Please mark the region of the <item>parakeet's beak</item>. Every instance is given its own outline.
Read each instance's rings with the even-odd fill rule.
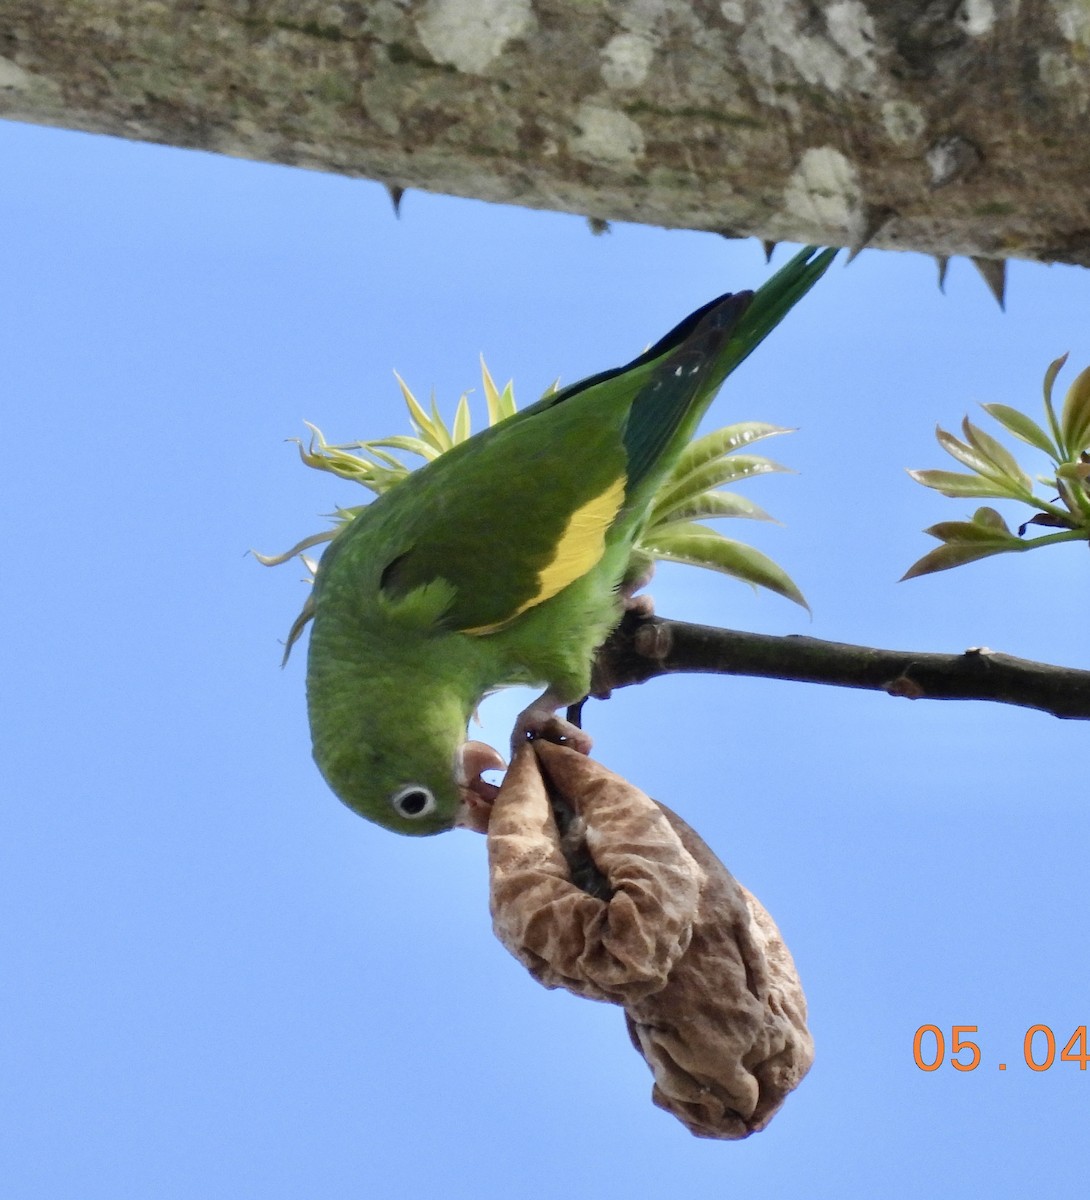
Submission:
[[[500,788],[480,778],[483,772],[496,769],[506,769],[507,763],[493,747],[479,741],[467,741],[461,748],[456,773],[456,780],[462,800],[454,821],[455,826],[474,830],[483,834],[487,831],[492,803]]]

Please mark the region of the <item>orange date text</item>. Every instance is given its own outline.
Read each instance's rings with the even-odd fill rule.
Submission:
[[[974,1036],[979,1032],[976,1025],[952,1025],[948,1032],[934,1024],[923,1024],[915,1031],[912,1048],[915,1065],[922,1071],[933,1072],[946,1065],[964,1073],[975,1070],[985,1062],[980,1045]],[[1047,1071],[1056,1063],[1077,1063],[1080,1070],[1085,1071],[1090,1060],[1086,1025],[1078,1026],[1057,1053],[1057,1037],[1048,1025],[1036,1024],[1026,1030],[1022,1045],[1022,1057],[1026,1067],[1037,1072]],[[1008,1069],[1006,1061],[997,1061],[995,1065],[1000,1071]]]

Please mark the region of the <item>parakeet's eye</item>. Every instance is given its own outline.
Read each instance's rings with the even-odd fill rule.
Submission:
[[[422,785],[416,784],[411,784],[402,788],[391,797],[391,803],[396,812],[404,818],[411,820],[421,818],[428,815],[436,809],[436,800],[431,791]]]

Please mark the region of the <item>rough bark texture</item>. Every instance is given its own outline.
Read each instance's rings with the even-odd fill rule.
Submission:
[[[0,11],[0,116],[380,179],[389,184],[632,221],[823,244],[872,244],[997,260],[1013,257],[1090,264],[1090,142],[1085,131],[1090,99],[1090,7],[1085,0],[499,0],[378,0],[372,3],[313,3],[306,0],[7,0]]]

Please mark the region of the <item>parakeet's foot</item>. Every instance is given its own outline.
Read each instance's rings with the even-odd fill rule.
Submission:
[[[468,741],[461,747],[457,780],[461,801],[454,820],[455,827],[466,828],[486,834],[491,813],[492,802],[499,790],[497,786],[483,779],[482,775],[484,771],[505,769],[507,765],[502,756],[492,747],[479,741]]]
[[[560,742],[583,754],[589,754],[594,742],[589,734],[570,721],[557,715],[556,709],[564,704],[547,692],[532,703],[517,718],[512,738],[513,753],[526,739],[544,738],[550,741]]]
[[[654,574],[655,565],[653,561],[641,575],[622,584],[619,593],[625,612],[631,612],[640,617],[648,617],[654,615],[654,604],[653,597],[648,594],[636,594],[649,584]]]

